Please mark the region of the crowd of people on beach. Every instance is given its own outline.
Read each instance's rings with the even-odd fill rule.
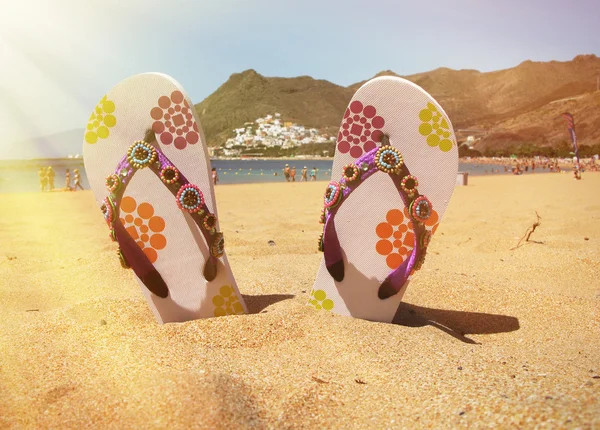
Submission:
[[[290,168],[289,164],[285,164],[285,166],[283,170],[283,174],[287,182],[296,182],[296,169],[295,165]],[[308,169],[305,165],[301,171],[300,181],[308,181]],[[317,168],[313,167],[310,174],[310,181],[317,181]]]
[[[491,158],[483,158],[467,159],[471,163],[475,162],[482,164],[501,164],[505,173],[516,175],[539,172],[562,173],[572,169],[574,179],[581,179],[581,173],[586,171],[593,172],[600,171],[600,165],[596,159],[592,158],[579,160],[579,164],[575,159],[565,159],[537,157],[527,158],[505,158],[495,157]],[[484,174],[493,173],[501,173],[500,169],[492,167],[491,170],[485,170]]]
[[[581,179],[581,173],[585,171],[599,171],[600,167],[595,161],[594,159],[566,162],[563,160],[544,158],[546,159],[515,159],[510,163],[504,164],[505,172],[510,172],[515,175],[520,175],[529,172],[533,173],[537,167],[539,171],[547,171],[551,173],[561,173],[571,167],[573,174],[573,178],[579,180]]]
[[[40,187],[42,192],[51,191],[55,191],[55,181],[56,173],[52,167],[48,166],[49,167],[40,167],[38,174],[40,182]],[[65,172],[65,187],[61,190],[68,191],[75,191],[78,189],[84,190],[84,189],[81,183],[81,176],[78,169],[73,169],[72,177],[69,169],[67,168]]]

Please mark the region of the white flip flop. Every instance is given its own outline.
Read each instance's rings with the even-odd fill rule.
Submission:
[[[309,301],[310,305],[342,315],[382,322],[392,322],[411,277],[423,264],[429,242],[445,212],[454,189],[458,168],[458,150],[452,126],[446,114],[436,101],[420,87],[404,79],[393,77],[380,77],[365,83],[354,95],[344,116],[338,137],[332,172],[332,182],[327,186],[321,220],[324,225],[324,234],[318,241],[324,256]]]
[[[133,269],[143,293],[159,323],[187,321],[200,318],[247,313],[246,306],[237,286],[225,254],[223,236],[219,229],[209,156],[202,131],[193,104],[180,85],[168,75],[147,73],[134,76],[119,83],[102,98],[91,115],[85,132],[83,150],[86,172],[97,202],[103,213],[113,240],[117,241],[122,265]]]

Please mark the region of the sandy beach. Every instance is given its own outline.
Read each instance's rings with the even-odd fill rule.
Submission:
[[[131,272],[121,268],[105,224],[90,192],[2,194],[0,198],[0,428],[366,428],[600,428],[600,173],[585,173],[581,182],[566,173],[471,177],[467,187],[457,187],[445,217],[431,243],[425,265],[409,287],[394,325],[341,317],[305,306],[321,257],[316,248],[324,183],[223,185],[216,188],[219,215],[232,268],[252,314],[208,319],[160,326],[155,321]],[[512,250],[536,219],[536,210],[542,220],[527,244]]]

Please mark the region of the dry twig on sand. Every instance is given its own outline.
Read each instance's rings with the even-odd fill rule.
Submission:
[[[533,223],[531,227],[529,227],[523,236],[515,247],[511,248],[511,250],[517,249],[519,247],[523,244],[523,241],[528,242],[531,236],[536,229],[541,223],[541,218],[537,212],[538,211],[535,211],[537,218],[537,220]]]

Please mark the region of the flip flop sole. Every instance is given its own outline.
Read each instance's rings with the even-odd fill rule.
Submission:
[[[208,283],[203,274],[204,265],[211,254],[205,239],[189,213],[180,210],[173,195],[157,175],[149,169],[138,169],[128,185],[119,204],[118,215],[125,228],[160,274],[167,285],[170,294],[164,299],[148,291],[142,280],[138,279],[142,291],[159,323],[184,321],[201,318],[246,313],[246,306],[238,289],[225,254],[217,260],[217,277]],[[212,181],[209,156],[200,124],[192,102],[178,83],[167,75],[147,72],[124,80],[109,91],[100,101],[92,113],[85,131],[83,149],[85,169],[99,207],[110,192],[106,186],[106,177],[113,173],[133,142],[143,139],[149,129],[154,131],[157,146],[190,183],[197,185],[203,193],[206,206],[218,218]]]
[[[421,88],[404,79],[392,77],[380,77],[365,83],[355,94],[346,110],[338,136],[331,180],[340,181],[344,167],[378,146],[384,134],[389,136],[391,146],[399,150],[411,174],[417,178],[419,194],[426,196],[432,203],[433,213],[425,223],[426,229],[434,233],[445,212],[454,189],[458,167],[458,150],[451,123],[440,105]],[[343,315],[391,323],[411,277],[396,295],[382,300],[378,295],[379,288],[390,272],[400,266],[410,255],[414,245],[413,229],[408,213],[396,187],[388,174],[379,171],[366,180],[344,200],[335,217],[335,225],[342,252],[345,270],[344,280],[336,282],[328,272],[323,258],[308,304]]]

